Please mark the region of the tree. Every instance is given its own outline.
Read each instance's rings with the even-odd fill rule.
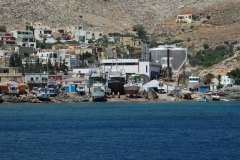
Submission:
[[[63,71],[66,76],[68,72],[68,67],[66,65],[65,59],[63,59],[62,63],[60,65],[60,71]]]
[[[204,49],[208,49],[209,47],[209,45],[205,43],[206,44],[203,44]]]
[[[137,24],[133,26],[133,31],[136,31],[138,36],[140,37],[138,38],[146,39],[146,33],[147,33],[144,29],[143,25],[139,24]]]
[[[15,67],[15,60],[13,55],[10,56],[9,66],[11,67]]]
[[[52,74],[56,74],[54,72],[54,66],[52,64],[50,59],[48,59],[47,65],[48,69],[47,67],[48,71],[48,73]]]
[[[6,26],[0,26],[0,32],[6,32]]]
[[[35,28],[34,30],[33,26],[28,26],[27,24],[26,29],[27,30],[29,30],[33,32],[33,36],[34,34]]]
[[[203,79],[203,83],[206,84],[204,85],[211,84],[212,80],[214,77],[215,76],[211,73],[209,73],[205,75]]]
[[[57,37],[56,40],[59,41],[62,39],[59,37]]]
[[[218,75],[218,84],[220,84],[221,79],[221,75]]]

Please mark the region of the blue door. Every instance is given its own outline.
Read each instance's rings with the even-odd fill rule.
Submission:
[[[64,86],[65,92],[69,92],[69,87],[67,85],[65,88]]]
[[[76,85],[75,84],[71,84],[71,92],[75,92],[76,90],[75,91]]]

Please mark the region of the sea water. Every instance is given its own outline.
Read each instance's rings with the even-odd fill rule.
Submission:
[[[28,159],[32,160],[37,159],[61,159],[65,160],[78,159],[137,159],[149,160],[156,159],[191,159],[195,160],[200,159],[216,159],[236,160],[240,159],[240,104],[237,100],[227,102],[165,102],[113,103],[109,102],[101,103],[75,103],[55,104],[51,103],[37,104],[0,104],[0,159],[5,160],[12,159],[16,160],[23,159]]]

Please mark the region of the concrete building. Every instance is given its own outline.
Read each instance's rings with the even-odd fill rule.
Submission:
[[[231,78],[230,78],[227,76],[221,76],[221,79],[220,84],[221,84],[225,87],[229,87],[235,85],[235,80]]]
[[[25,47],[34,47],[32,48],[36,49],[36,41],[32,31],[16,30],[12,31],[10,31],[16,39],[17,46],[18,45]]]
[[[183,23],[192,23],[193,19],[193,17],[197,14],[194,12],[183,12],[178,15],[177,16],[176,22]]]
[[[91,39],[96,40],[103,37],[103,32],[99,31],[93,31],[87,30],[83,30],[82,26],[79,26],[75,33],[75,40],[79,42],[88,43],[88,39],[89,40]]]
[[[45,40],[45,42],[48,43],[53,43],[55,42],[55,38],[54,40],[52,29],[47,25],[46,24],[45,22],[32,22],[31,25],[35,30],[34,31],[34,35],[36,39],[42,42],[43,42],[44,38]]]
[[[158,77],[159,77],[161,68],[161,64],[160,63],[145,61],[141,61],[138,59],[105,59],[101,61],[101,65],[104,67],[106,72],[110,69],[112,65],[116,64],[123,67],[126,73],[129,74],[143,74],[147,75],[150,79],[154,79]]]
[[[20,70],[20,67],[6,67],[0,66],[0,82],[3,83],[9,80],[11,80],[21,83],[22,81],[22,74]]]

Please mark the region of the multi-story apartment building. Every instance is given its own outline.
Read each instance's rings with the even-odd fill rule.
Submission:
[[[4,46],[4,48],[12,50],[14,50],[14,49],[17,45],[16,40],[15,36],[14,38],[12,33],[5,32],[1,32],[0,35],[0,39],[2,42]]]
[[[17,30],[11,31],[9,32],[13,34],[13,37],[17,38],[16,39],[17,46],[18,45],[25,47],[34,47],[32,48],[36,49],[36,41],[32,31]]]
[[[45,22],[32,22],[31,25],[35,30],[34,31],[34,35],[36,39],[43,42],[45,40],[46,43],[54,43],[55,41],[54,37],[53,36],[53,32],[51,28],[48,25],[47,26]]]
[[[81,27],[80,25],[76,31],[75,36],[75,40],[79,42],[83,42],[88,43],[88,40],[92,39],[96,40],[103,37],[103,32],[99,31],[95,31],[85,30],[82,29],[82,25]]]

